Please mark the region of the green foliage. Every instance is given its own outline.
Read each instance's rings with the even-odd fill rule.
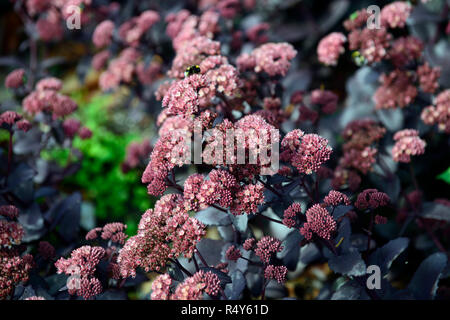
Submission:
[[[127,145],[132,141],[141,139],[137,132],[114,132],[108,125],[108,119],[112,112],[110,108],[114,98],[110,95],[96,95],[87,103],[82,101],[82,94],[72,96],[81,105],[77,114],[82,124],[92,130],[93,134],[90,139],[82,140],[78,137],[73,140],[73,147],[82,151],[83,157],[80,170],[73,176],[69,177],[64,181],[64,185],[82,190],[84,199],[91,201],[95,204],[96,218],[101,221],[123,221],[128,224],[127,233],[135,234],[141,213],[153,205],[153,200],[147,195],[145,186],[140,183],[140,177],[141,173],[136,170],[124,174],[121,170],[121,164],[124,159]],[[47,156],[62,164],[67,163],[69,152],[67,148],[64,150],[54,150]]]
[[[438,176],[437,178],[442,180],[446,182],[448,184],[450,184],[450,167],[448,167],[446,171],[445,171],[439,175]]]

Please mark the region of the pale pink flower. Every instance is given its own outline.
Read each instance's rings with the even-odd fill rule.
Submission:
[[[102,22],[96,27],[96,28],[93,34],[92,40],[95,46],[99,48],[109,46],[107,45],[111,44],[113,31],[114,31],[114,23],[110,20],[106,20]]]
[[[318,45],[317,49],[317,53],[319,61],[326,65],[330,65],[334,66],[337,65],[337,62],[340,55],[345,52],[344,44],[346,41],[346,36],[339,32],[334,32],[321,39]]]
[[[5,87],[7,88],[16,89],[23,85],[24,84],[25,76],[25,70],[23,69],[16,69],[14,70],[8,74],[5,80]]]
[[[381,23],[391,28],[403,28],[412,10],[412,7],[410,3],[403,1],[395,1],[383,7],[380,14],[381,18]]]
[[[426,142],[419,137],[417,130],[411,129],[406,129],[399,131],[394,135],[394,139],[396,142],[392,150],[392,154],[394,161],[399,162],[409,163],[411,160],[411,156],[420,155],[425,152]]]

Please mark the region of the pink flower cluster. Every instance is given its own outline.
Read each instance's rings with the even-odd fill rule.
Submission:
[[[306,240],[311,240],[314,234],[323,239],[330,240],[337,227],[337,223],[333,218],[328,211],[319,204],[315,204],[310,208],[306,211],[306,221],[300,229],[300,233],[305,236]]]
[[[373,97],[376,109],[403,108],[413,103],[417,96],[419,86],[424,93],[435,93],[439,86],[438,81],[441,70],[429,66],[423,58],[424,45],[421,40],[413,36],[401,36],[394,39],[394,35],[387,30],[398,28],[404,28],[412,10],[412,5],[404,1],[396,1],[383,7],[381,14],[381,28],[368,29],[367,22],[370,16],[364,9],[353,14],[350,19],[344,22],[344,26],[349,32],[348,38],[350,50],[358,50],[363,59],[356,61],[357,64],[364,61],[370,64],[385,61],[393,65],[394,69],[381,75],[379,79],[381,85],[376,91]]]
[[[23,236],[24,235],[24,231],[22,227],[16,220],[18,216],[19,211],[15,206],[9,205],[4,205],[0,207],[0,215],[6,219],[0,219],[0,248],[5,247],[10,248],[14,245],[20,244]]]
[[[61,40],[64,31],[62,27],[62,18],[61,13],[57,9],[52,7],[46,13],[46,15],[41,16],[36,23],[36,28],[38,32],[40,38],[45,42],[56,41]]]
[[[291,64],[291,62],[297,54],[297,51],[288,43],[266,43],[253,50],[250,54],[243,54],[238,57],[237,61],[238,67],[242,71],[254,69],[252,70],[258,73],[263,71],[272,77],[277,76],[285,76]]]
[[[243,256],[240,250],[233,245],[229,247],[226,252],[226,259],[232,261],[236,261]]]
[[[289,161],[300,173],[311,174],[319,169],[321,165],[329,159],[333,149],[328,144],[328,140],[316,134],[304,134],[304,132],[298,129],[295,129],[287,134],[283,139],[281,143],[282,149],[282,153],[281,157],[283,161]]]
[[[267,279],[275,279],[278,283],[283,284],[286,280],[287,273],[288,271],[286,267],[284,266],[279,266],[269,265],[265,268],[264,273],[264,277]]]
[[[197,272],[193,275],[185,279],[182,283],[178,285],[173,294],[170,298],[172,300],[201,300],[204,293],[205,293],[211,296],[217,296],[221,289],[220,285],[220,281],[217,275],[211,271],[205,272],[201,270]]]
[[[425,63],[417,68],[417,74],[419,78],[420,88],[421,86],[422,91],[428,93],[434,93],[439,87],[438,81],[440,76],[441,72],[440,68],[433,68],[427,63]]]
[[[290,228],[296,227],[295,226],[297,217],[302,211],[301,205],[298,203],[293,203],[284,211],[283,220],[282,219],[283,224]]]
[[[175,291],[171,293],[172,280],[168,274],[159,275],[152,283],[152,287],[151,300],[200,300],[203,298],[203,294],[205,293],[211,296],[217,296],[221,288],[220,281],[217,275],[210,271],[206,272],[201,270],[186,279],[176,287]]]
[[[395,67],[399,68],[406,67],[407,65],[415,60],[417,60],[421,57],[424,47],[424,45],[421,40],[413,36],[408,36],[406,37],[401,37],[395,40],[392,45],[388,53],[389,58]]]
[[[111,20],[106,20],[97,25],[97,26],[93,34],[92,39],[93,42],[95,46],[99,48],[107,46],[111,44],[113,32],[114,30],[114,24]]]
[[[337,189],[345,185],[349,186],[351,190],[356,190],[361,181],[360,173],[365,175],[372,170],[372,166],[376,161],[377,149],[373,146],[377,142],[384,136],[386,129],[378,124],[373,120],[369,119],[361,119],[350,122],[345,128],[342,133],[345,142],[343,146],[344,155],[339,160],[338,168],[336,168],[332,182],[332,187]]]
[[[229,63],[225,57],[218,55],[214,56],[209,56],[200,63],[200,69],[202,74],[204,74],[207,80],[207,85],[203,88],[200,89],[199,94],[201,98],[200,103],[203,106],[207,106],[214,96],[225,96],[226,99],[231,99],[237,95],[239,91],[239,87],[241,86],[241,82],[239,78],[237,69]]]
[[[153,281],[151,291],[152,289],[151,296],[151,300],[168,300],[170,296],[170,287],[172,284],[172,280],[168,274],[163,274],[161,275],[160,275]]]
[[[14,205],[2,205],[0,208],[0,300],[5,299],[14,292],[14,287],[23,282],[28,281],[28,274],[33,266],[33,258],[30,254],[20,255],[20,251],[16,245],[21,243],[24,232],[22,227],[17,221],[19,210]]]
[[[366,189],[359,194],[355,203],[355,207],[361,210],[366,210],[368,209],[373,210],[387,205],[390,201],[389,196],[385,193],[381,192],[376,189]]]
[[[235,198],[231,207],[230,210],[232,214],[236,215],[256,213],[258,212],[258,205],[261,205],[264,201],[264,186],[260,183],[252,184],[246,185],[240,190],[235,194]]]
[[[201,62],[209,56],[220,56],[220,43],[203,36],[199,36],[194,38],[189,41],[183,43],[177,51],[176,55],[172,63],[172,66],[168,73],[169,76],[173,78],[180,79],[184,78],[184,73],[187,68],[193,65],[200,65]]]
[[[68,280],[67,287],[70,295],[82,296],[86,300],[101,293],[103,289],[100,280],[95,275],[96,268],[105,255],[105,250],[101,247],[84,246],[72,251],[70,258],[60,258],[55,264],[58,273],[64,273],[70,276]]]
[[[28,281],[29,276],[29,272],[33,266],[33,258],[31,255],[27,254],[21,257],[16,249],[6,249],[0,248],[0,299],[6,299],[9,295],[13,294],[14,288],[22,282]]]
[[[130,46],[120,52],[119,56],[113,59],[109,62],[108,69],[101,74],[99,80],[99,85],[104,91],[118,87],[121,82],[126,83],[130,83],[133,79],[136,69],[136,62],[141,56],[140,52]]]
[[[159,15],[156,11],[150,10],[142,12],[138,17],[134,17],[122,24],[119,28],[118,32],[119,36],[125,44],[130,46],[137,47],[143,35],[156,23],[161,19]]]
[[[171,131],[160,137],[156,143],[151,154],[150,160],[142,176],[142,182],[147,184],[148,193],[152,195],[162,195],[167,188],[167,181],[169,173],[176,166],[182,166],[185,162],[190,151],[188,148],[189,145],[186,140],[186,134],[183,134],[178,131]]]
[[[15,221],[11,221],[3,220],[4,219],[0,220],[0,247],[11,247],[11,246],[20,244],[24,233],[22,226]]]
[[[205,229],[204,225],[194,218],[189,217],[188,213],[184,206],[184,201],[181,195],[169,194],[162,197],[156,203],[154,209],[147,210],[142,216],[138,228],[138,233],[126,241],[125,246],[121,249],[117,260],[120,267],[121,275],[125,278],[131,276],[135,276],[137,267],[141,267],[146,271],[154,270],[158,271],[167,264],[168,259],[177,257],[183,255],[189,259],[192,255],[197,243],[205,234]]]
[[[271,259],[276,252],[280,252],[283,250],[283,246],[281,245],[281,241],[273,237],[269,236],[265,236],[259,240],[256,244],[255,252],[256,256],[258,256],[264,264],[269,264]]]
[[[94,69],[98,71],[104,68],[107,63],[109,58],[110,58],[110,54],[108,50],[104,50],[95,54],[92,59],[91,64]]]
[[[0,126],[4,124],[8,125],[11,129],[13,129],[13,125],[15,125],[17,129],[26,132],[32,127],[31,123],[20,115],[13,111],[4,111],[0,116]]]
[[[25,70],[23,69],[15,69],[7,75],[7,76],[4,83],[6,88],[16,89],[20,87],[24,84],[25,80]]]
[[[288,271],[285,266],[276,266],[269,263],[277,252],[280,252],[284,249],[279,240],[270,236],[266,236],[257,241],[253,238],[246,239],[243,245],[244,250],[249,251],[254,251],[255,255],[263,262],[262,267],[264,271],[264,277],[268,280],[274,279],[280,283],[284,283],[286,280],[286,276]],[[248,260],[248,259],[242,257],[242,253],[235,245],[231,245],[227,250],[225,254],[226,259],[232,261],[236,261],[241,258]]]
[[[182,10],[177,13],[171,13],[166,18],[166,22],[168,22],[166,32],[172,40],[173,48],[179,53],[183,50],[188,49],[188,43],[197,41],[195,39],[203,38],[208,39],[213,38],[215,34],[220,30],[219,21],[219,14],[213,10],[205,11],[201,16],[191,15],[188,10]]]
[[[3,205],[1,206],[0,207],[0,216],[2,216],[11,219],[15,219],[18,217],[19,213],[19,212],[18,208],[13,205]]]
[[[323,201],[325,205],[330,206],[337,206],[341,204],[350,205],[351,203],[348,197],[344,194],[338,191],[333,190],[332,189],[324,199]]]
[[[90,129],[86,127],[81,127],[81,125],[80,121],[74,118],[70,118],[63,121],[62,125],[64,133],[69,139],[73,139],[77,133],[82,140],[87,139],[91,137],[92,133]]]
[[[199,209],[203,209],[210,205],[218,204],[220,207],[227,208],[232,205],[232,198],[231,196],[232,192],[237,192],[240,187],[235,178],[227,171],[220,169],[218,170],[212,170],[209,175],[209,180],[205,180],[203,176],[198,174],[191,175],[186,181],[184,187],[184,195],[187,207],[191,210],[197,211]]]
[[[198,113],[200,104],[199,95],[200,89],[206,87],[208,83],[206,76],[195,74],[172,84],[164,98],[162,103],[163,107],[166,107],[168,111],[168,115],[183,115],[187,117],[194,114]]]
[[[44,78],[37,83],[35,91],[31,92],[23,101],[23,107],[26,112],[33,115],[42,112],[48,112],[52,113],[53,119],[62,118],[74,112],[78,106],[72,99],[65,95],[59,93],[62,87],[62,84],[60,80],[55,78]]]
[[[113,223],[109,223],[102,228],[95,228],[89,231],[86,235],[86,240],[93,240],[97,239],[99,235],[104,240],[109,240],[116,243],[123,245],[127,237],[124,231],[127,227],[126,225],[118,222]]]
[[[421,118],[424,123],[430,125],[437,124],[438,130],[450,134],[450,89],[442,91],[434,100],[434,105],[426,107],[421,114]]]
[[[54,40],[58,40],[62,38],[64,30],[63,27],[65,21],[63,20],[70,17],[74,12],[71,6],[85,7],[90,6],[92,1],[90,0],[72,0],[68,1],[52,0],[25,0],[25,8],[28,14],[33,20],[37,18],[36,26],[40,39],[46,42]],[[82,10],[80,20],[82,23],[86,22],[89,18],[88,10]]]
[[[362,55],[369,64],[380,61],[391,55],[388,51],[391,44],[392,36],[387,30],[387,28],[403,28],[407,19],[411,12],[411,5],[405,2],[399,1],[386,5],[381,11],[381,28],[375,28],[371,29],[367,28],[367,23],[369,16],[365,9],[355,12],[349,19],[344,22],[344,27],[350,32],[348,36],[349,46],[349,50],[359,50]],[[404,46],[408,49],[414,49],[414,43],[409,44],[405,41],[394,44],[394,48],[393,52],[407,58],[407,52],[401,51],[399,46]]]
[[[387,54],[387,50],[390,45],[390,43],[392,36],[387,30],[383,28],[379,29],[369,29],[365,28],[361,30],[358,29],[354,30],[348,35],[349,47],[350,50],[359,50],[368,63],[372,63],[381,61]]]
[[[398,108],[396,107],[404,108],[414,101],[418,93],[417,89],[410,74],[408,72],[397,69],[388,74],[382,74],[380,77],[381,86],[376,91],[373,98],[375,104],[375,108],[377,109]]]
[[[407,163],[411,162],[411,156],[420,155],[425,152],[426,143],[424,140],[420,139],[418,131],[413,129],[406,129],[396,132],[393,138],[396,142],[392,150],[392,154],[394,161]]]
[[[410,3],[403,1],[395,1],[395,2],[385,5],[381,11],[381,24],[391,28],[402,28],[404,27],[409,16],[412,10],[412,7]]]
[[[317,52],[318,58],[320,62],[326,65],[336,66],[338,59],[341,54],[345,52],[344,44],[346,41],[345,35],[339,32],[333,32],[328,35],[320,40],[317,48]]]
[[[253,249],[254,249],[256,243],[256,239],[254,238],[249,238],[244,241],[243,248],[248,251],[252,250]]]
[[[361,28],[366,25],[367,25],[367,21],[369,16],[369,14],[366,9],[362,9],[353,13],[350,19],[345,20],[343,24],[344,28],[348,31],[353,31],[357,29]]]

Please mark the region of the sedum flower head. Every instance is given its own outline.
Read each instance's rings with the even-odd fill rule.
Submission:
[[[333,66],[337,65],[337,62],[340,55],[345,52],[344,44],[346,41],[346,36],[339,32],[333,32],[321,39],[318,45],[317,49],[317,53],[319,61],[326,65],[330,65]]]
[[[20,87],[24,84],[25,76],[25,70],[21,68],[20,69],[16,69],[9,73],[5,79],[5,83],[4,84],[6,88],[15,89],[19,88]]]
[[[316,204],[310,208],[306,212],[306,220],[299,232],[304,235],[307,240],[311,240],[314,234],[323,239],[330,240],[333,234],[336,230],[337,225],[335,221],[328,211],[319,204]]]
[[[259,240],[256,245],[255,254],[260,258],[263,263],[268,264],[269,264],[272,257],[272,256],[278,252],[281,252],[283,248],[281,244],[281,241],[277,239],[270,236],[265,236]]]
[[[391,28],[403,28],[412,10],[412,7],[410,3],[403,1],[395,1],[383,7],[380,14],[381,18],[381,23]]]
[[[135,276],[137,267],[141,267],[146,271],[154,270],[158,271],[165,266],[168,259],[182,255],[188,258],[192,257],[196,244],[205,234],[205,227],[196,219],[190,217],[185,208],[183,198],[179,195],[169,194],[162,197],[157,202],[154,209],[149,209],[143,214],[139,223],[137,235],[128,239],[119,253],[118,262],[123,277]]]
[[[396,142],[392,150],[392,154],[394,161],[398,162],[409,163],[411,160],[411,156],[420,155],[425,152],[426,142],[420,138],[417,130],[411,129],[406,129],[399,131],[394,135],[394,139]]]
[[[359,194],[355,203],[356,208],[363,210],[369,209],[373,210],[378,208],[384,206],[388,205],[390,199],[388,195],[375,189],[366,189]]]

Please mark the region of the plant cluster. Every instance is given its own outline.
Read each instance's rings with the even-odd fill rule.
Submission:
[[[105,1],[69,1],[76,6],[83,6],[82,21],[95,52],[88,64],[96,71],[99,90],[110,93],[126,89],[131,99],[120,100],[131,109],[134,102],[152,115],[157,111],[155,137],[142,136],[128,144],[121,166],[122,173],[138,172],[149,197],[158,197],[153,207],[145,209],[130,237],[125,221],[110,222],[81,233],[83,190],[67,195],[63,182],[81,169],[84,174],[94,172],[80,166],[83,157],[89,156],[89,149],[79,141],[95,141],[97,132],[75,117],[78,105],[63,88],[63,82],[51,75],[35,50],[39,41],[62,41],[64,34],[61,24],[68,14],[63,0],[14,0],[13,4],[24,24],[37,28],[40,40],[29,30],[30,66],[11,70],[4,83],[14,97],[14,105],[1,113],[0,124],[6,135],[0,170],[0,299],[126,299],[140,284],[151,279],[151,289],[145,297],[154,300],[293,298],[302,286],[295,281],[319,265],[326,269],[313,297],[319,299],[449,299],[448,239],[450,215],[447,182],[435,179],[449,164],[450,99],[448,58],[443,62],[429,52],[448,41],[448,2],[441,1],[440,13],[434,13],[427,3],[412,4],[401,0],[382,4],[378,24],[369,25],[370,14],[364,7],[345,19],[342,14],[332,23],[336,30],[321,31],[323,37],[313,45],[314,59],[308,58],[307,42],[274,41],[270,23],[259,19],[274,14],[264,1],[231,0],[187,2],[175,10],[170,0],[165,6],[149,2],[125,4]],[[41,156],[55,147],[70,149],[66,165],[51,165]],[[338,76],[341,67],[346,70],[347,92],[322,82]],[[433,35],[419,37],[414,22],[421,19],[433,27]],[[374,289],[369,286],[369,266],[377,266],[380,285]],[[309,64],[313,74],[302,73],[302,58]],[[104,184],[117,197],[123,190]],[[307,84],[299,84],[303,77],[310,77]],[[120,5],[127,9],[121,15]]]

